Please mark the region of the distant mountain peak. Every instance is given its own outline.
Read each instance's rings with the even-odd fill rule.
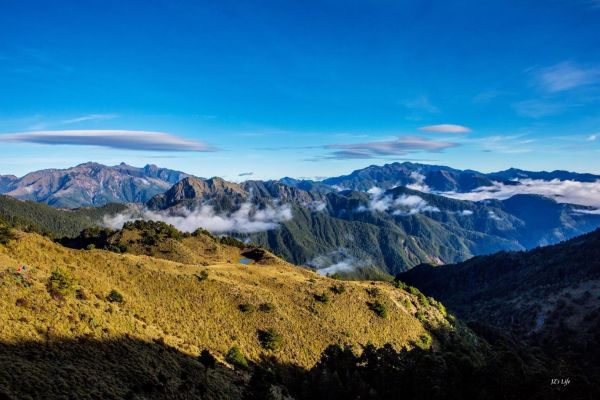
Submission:
[[[32,200],[63,208],[75,208],[85,206],[98,206],[111,203],[145,202],[158,193],[163,192],[180,180],[188,175],[179,171],[156,168],[137,168],[124,163],[114,166],[108,166],[95,162],[89,161],[67,169],[49,169],[32,172],[20,178],[6,177],[0,177],[0,192],[22,200]]]

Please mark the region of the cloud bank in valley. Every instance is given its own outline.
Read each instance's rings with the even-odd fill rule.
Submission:
[[[338,272],[350,272],[358,268],[366,266],[368,263],[364,260],[359,260],[350,254],[346,248],[340,248],[338,249],[326,254],[318,256],[307,262],[308,265],[316,269],[320,275],[329,275]]]
[[[444,196],[462,200],[479,201],[487,199],[493,199],[504,200],[518,194],[534,194],[546,196],[554,199],[560,203],[567,203],[600,208],[600,181],[592,182],[565,181],[555,180],[550,181],[526,179],[527,180],[520,180],[520,185],[506,185],[499,182],[495,182],[494,186],[481,187],[467,193],[447,192],[442,192],[436,193]]]
[[[214,234],[231,233],[255,233],[275,229],[282,222],[288,221],[293,218],[291,206],[287,204],[274,206],[268,206],[262,209],[258,209],[250,203],[243,203],[239,209],[230,213],[217,214],[212,206],[205,205],[195,210],[181,209],[171,212],[166,211],[134,210],[112,216],[107,216],[103,219],[105,225],[114,229],[121,228],[125,222],[139,219],[161,221],[172,225],[184,232],[192,232],[199,228],[203,228]]]
[[[362,205],[356,210],[360,212],[365,211],[381,212],[392,211],[392,215],[412,215],[425,212],[440,212],[439,208],[432,206],[425,200],[419,196],[415,195],[409,195],[403,194],[396,198],[393,198],[392,194],[387,194],[381,189],[377,187],[374,187],[367,191],[371,197],[370,201],[366,206]]]

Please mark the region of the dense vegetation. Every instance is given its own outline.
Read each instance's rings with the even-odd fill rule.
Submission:
[[[357,267],[378,269],[394,275],[421,263],[434,264],[460,262],[476,255],[489,254],[504,250],[520,250],[553,243],[594,229],[600,225],[600,216],[573,212],[575,206],[558,203],[552,199],[532,195],[516,196],[512,200],[477,203],[452,199],[432,194],[423,193],[398,186],[385,194],[391,198],[398,198],[402,196],[416,196],[439,211],[394,215],[393,210],[373,212],[365,209],[372,199],[367,193],[345,191],[323,195],[324,210],[316,212],[300,203],[293,207],[293,220],[281,222],[278,229],[243,236],[268,248],[295,264],[319,267],[333,265],[341,259],[352,259]]]
[[[21,201],[8,196],[0,195],[0,218],[9,224],[13,226],[26,231],[40,233],[55,238],[76,236],[83,230],[97,225],[101,223],[104,216],[115,214],[124,210],[126,206],[117,204],[109,204],[105,206],[96,208],[93,207],[68,210],[57,209],[47,205],[30,201]]]
[[[477,257],[459,264],[436,267],[422,265],[397,277],[402,280],[439,299],[460,317],[510,332],[531,346],[540,347],[558,363],[580,367],[587,380],[600,386],[600,334],[600,229],[557,245],[540,248],[526,252],[500,253],[491,256]]]

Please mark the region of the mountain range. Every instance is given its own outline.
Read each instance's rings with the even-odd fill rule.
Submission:
[[[0,192],[22,200],[31,200],[48,204],[55,207],[64,208],[73,208],[89,206],[100,206],[110,203],[124,203],[145,202],[155,195],[163,192],[188,175],[182,172],[161,168],[154,165],[147,165],[142,168],[133,167],[124,163],[114,166],[107,166],[92,162],[88,162],[68,169],[49,169],[32,172],[20,178],[10,175],[0,176]]]
[[[227,234],[265,246],[292,263],[313,267],[324,273],[351,274],[358,269],[373,269],[393,275],[422,263],[443,264],[459,262],[474,256],[505,250],[522,250],[555,243],[600,227],[600,217],[593,207],[557,202],[557,198],[531,194],[518,194],[504,200],[489,199],[478,202],[448,198],[445,193],[468,193],[483,186],[500,184],[518,187],[521,183],[516,179],[577,180],[590,183],[596,175],[560,171],[536,173],[512,169],[490,174],[444,167],[410,163],[395,163],[382,166],[371,166],[344,176],[317,181],[288,179],[266,181],[229,182],[217,177],[206,179],[150,165],[143,168],[136,168],[124,164],[108,167],[93,163],[86,163],[70,169],[37,171],[20,178],[3,177],[4,190],[9,196],[46,203],[56,207],[76,207],[105,204],[111,202],[139,204],[95,218],[95,224],[106,224],[107,215],[116,226],[134,218],[161,219],[189,232],[201,226],[217,234]]]
[[[465,201],[425,190],[422,177],[413,175],[414,182],[385,189],[385,184],[371,186],[368,190],[338,190],[322,182],[260,181],[228,182],[220,178],[205,179],[185,176],[170,187],[137,204],[111,204],[67,209],[5,195],[0,196],[0,311],[4,323],[0,328],[0,398],[61,398],[69,389],[76,398],[92,393],[99,398],[236,398],[255,399],[430,398],[445,399],[596,398],[599,393],[600,269],[598,260],[600,216],[593,207],[557,202],[556,198],[522,193],[503,200]],[[345,282],[360,275],[363,279],[378,276],[390,282]],[[289,264],[286,260],[316,269],[319,274]],[[553,378],[571,382],[562,386],[548,384]],[[60,383],[49,382],[46,375],[60,376]],[[184,226],[184,232],[167,223]]]
[[[354,191],[333,191],[326,193],[304,190],[274,181],[248,181],[238,184],[226,182],[219,178],[205,180],[186,178],[165,193],[157,195],[146,204],[150,210],[166,212],[170,216],[185,215],[189,218],[189,211],[210,207],[225,218],[237,212],[243,204],[252,205],[251,213],[266,209],[275,212],[283,204],[290,206],[290,218],[279,220],[277,228],[250,232],[228,232],[241,238],[266,246],[293,263],[328,269],[324,270],[333,273],[350,271],[358,267],[378,267],[389,273],[394,274],[423,262],[439,264],[461,261],[480,254],[487,254],[502,250],[521,250],[557,242],[591,230],[600,226],[600,215],[579,212],[589,208],[557,202],[553,199],[537,195],[518,195],[503,201],[473,202],[453,199],[430,193],[424,193],[400,186],[390,190],[373,193]]]

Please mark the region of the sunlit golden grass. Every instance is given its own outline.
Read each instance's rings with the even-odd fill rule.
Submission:
[[[378,346],[389,343],[399,348],[419,339],[427,330],[414,315],[419,309],[433,327],[446,321],[437,309],[421,305],[417,297],[383,282],[340,282],[282,262],[277,265],[238,265],[239,251],[233,248],[221,250],[210,258],[222,257],[221,261],[208,266],[198,265],[199,255],[188,264],[141,255],[119,254],[101,250],[82,251],[65,248],[37,235],[18,232],[18,240],[0,246],[0,272],[23,265],[28,267],[23,283],[18,276],[4,272],[0,277],[0,341],[6,343],[85,337],[98,340],[108,340],[126,336],[140,340],[163,342],[191,355],[196,355],[205,347],[220,358],[235,344],[251,360],[258,360],[264,354],[274,355],[282,362],[308,367],[313,365],[327,346],[334,343],[366,344],[370,342]],[[55,268],[62,268],[78,280],[78,294],[60,300],[52,299],[46,287],[48,277]],[[258,339],[257,331],[274,328],[284,338],[276,351],[263,350]],[[378,317],[367,305],[375,299],[365,290],[374,286],[380,289],[376,297],[387,309],[387,318]],[[105,298],[113,289],[124,296],[123,304],[110,302]],[[256,306],[256,310],[244,313],[237,308],[242,302]],[[328,293],[330,301],[326,304],[315,300],[314,294]],[[258,311],[261,303],[272,303],[275,308],[269,312]],[[345,292],[337,295],[329,289],[335,284],[345,286]],[[202,280],[195,276],[204,270],[208,270],[208,279]]]

